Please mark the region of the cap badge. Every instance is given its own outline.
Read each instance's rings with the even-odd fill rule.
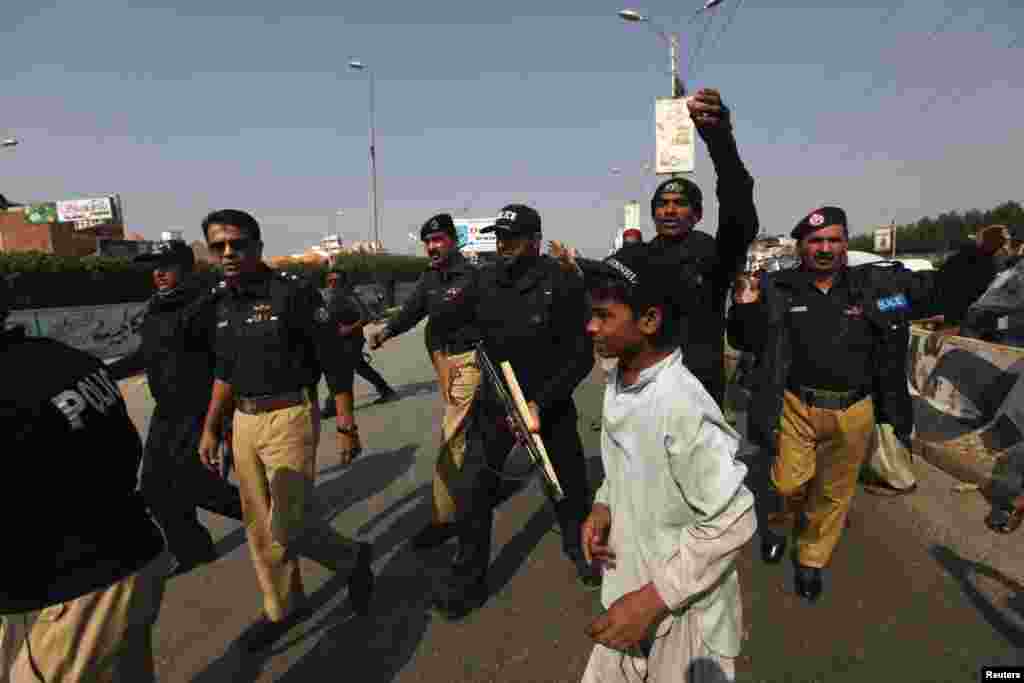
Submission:
[[[676,182],[672,182],[665,186],[664,191],[667,192],[680,193],[683,191],[683,187],[681,183]]]
[[[515,222],[517,216],[517,212],[513,211],[506,210],[499,213],[499,219],[504,220],[511,222]]]
[[[814,227],[818,227],[824,224],[825,219],[823,215],[819,213],[815,213],[810,216],[808,221],[810,225]]]

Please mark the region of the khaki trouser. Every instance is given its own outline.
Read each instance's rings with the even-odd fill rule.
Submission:
[[[239,482],[246,534],[263,597],[263,610],[271,621],[282,621],[303,603],[305,596],[298,560],[300,554],[336,571],[349,571],[354,567],[358,549],[355,542],[337,533],[323,516],[315,500],[316,452],[319,440],[320,420],[315,397],[300,405],[255,415],[235,411],[233,425],[234,464]]]
[[[783,499],[785,507],[799,514],[795,508],[802,508],[805,523],[798,534],[797,553],[799,563],[805,566],[821,568],[827,566],[841,535],[857,484],[860,467],[867,457],[873,434],[874,412],[872,399],[867,397],[845,410],[833,410],[808,406],[792,393],[785,391],[777,455],[771,469],[772,483]]]
[[[0,616],[0,683],[143,683],[155,681],[152,639],[152,628],[156,621],[163,595],[165,579],[173,560],[167,552],[163,554],[135,573],[110,586],[69,601],[28,613]]]
[[[461,470],[464,462],[468,418],[480,380],[480,373],[474,350],[465,353],[448,356],[441,353],[435,355],[444,408],[442,427],[442,441],[433,479],[433,524],[454,523],[459,505],[454,496],[451,483]]]

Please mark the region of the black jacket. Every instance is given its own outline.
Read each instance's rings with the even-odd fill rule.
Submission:
[[[0,614],[25,612],[68,601],[111,585],[145,566],[163,550],[163,539],[137,490],[137,473],[144,449],[119,391],[101,360],[52,339],[27,337],[21,328],[0,333],[0,431],[4,436],[4,480],[11,509],[3,528],[9,551],[0,566]],[[31,502],[34,507],[20,509],[13,501]]]
[[[705,139],[716,173],[716,194],[719,205],[718,227],[715,237],[695,229],[679,240],[667,240],[657,236],[649,244],[661,250],[666,259],[677,266],[682,290],[687,292],[685,304],[681,309],[683,320],[679,327],[680,334],[676,340],[683,350],[683,363],[700,381],[717,403],[721,406],[724,396],[724,345],[726,300],[733,281],[744,266],[748,249],[759,229],[759,221],[753,197],[754,180],[743,164],[731,133],[722,133]],[[578,261],[585,277],[591,269],[583,259]]]
[[[593,344],[585,329],[587,315],[583,283],[576,275],[564,272],[553,259],[541,255],[513,274],[502,263],[482,268],[477,285],[467,292],[465,302],[482,334],[486,349],[493,362],[510,361],[526,400],[537,402],[542,418],[545,410],[571,401],[574,390],[594,367]],[[451,318],[441,317],[431,321],[442,337],[449,333],[443,326]]]
[[[987,289],[997,274],[996,264],[991,255],[984,254],[975,244],[965,244],[942,265],[943,274],[958,283],[956,287],[950,288],[947,294],[944,317],[947,324],[960,325],[963,321],[969,308]]]
[[[387,337],[394,337],[410,329],[424,318],[429,316],[428,324],[427,345],[428,353],[452,346],[464,350],[481,337],[465,304],[465,294],[476,285],[479,269],[471,264],[460,252],[455,251],[451,254],[449,263],[442,269],[430,268],[422,274],[413,293],[396,314],[386,323]]]
[[[203,292],[197,283],[180,287],[166,295],[156,294],[150,299],[142,326],[140,347],[132,354],[112,363],[107,370],[116,382],[145,370],[154,400],[164,412],[191,414],[204,412],[210,399],[216,358],[209,334],[211,322],[197,315],[197,309],[191,306]]]
[[[939,276],[934,271],[912,272],[902,266],[869,264],[846,269],[848,284],[874,334],[873,363],[872,393],[879,418],[891,424],[898,435],[906,438],[913,432],[913,406],[907,386],[906,365],[910,319],[930,315],[940,306]],[[734,305],[730,312],[728,326],[729,342],[737,349],[756,353],[758,360],[754,371],[752,397],[748,412],[748,438],[762,446],[774,447],[777,435],[791,360],[789,313],[796,288],[807,284],[807,273],[798,268],[763,275],[760,300],[754,303]]]

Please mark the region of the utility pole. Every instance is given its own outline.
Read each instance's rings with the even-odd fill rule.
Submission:
[[[894,218],[891,223],[890,229],[891,249],[891,260],[895,260],[896,254],[896,231]]]

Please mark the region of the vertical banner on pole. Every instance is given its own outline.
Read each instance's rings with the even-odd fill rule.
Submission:
[[[687,107],[687,98],[657,98],[655,106],[655,173],[659,175],[695,172],[695,128]]]

